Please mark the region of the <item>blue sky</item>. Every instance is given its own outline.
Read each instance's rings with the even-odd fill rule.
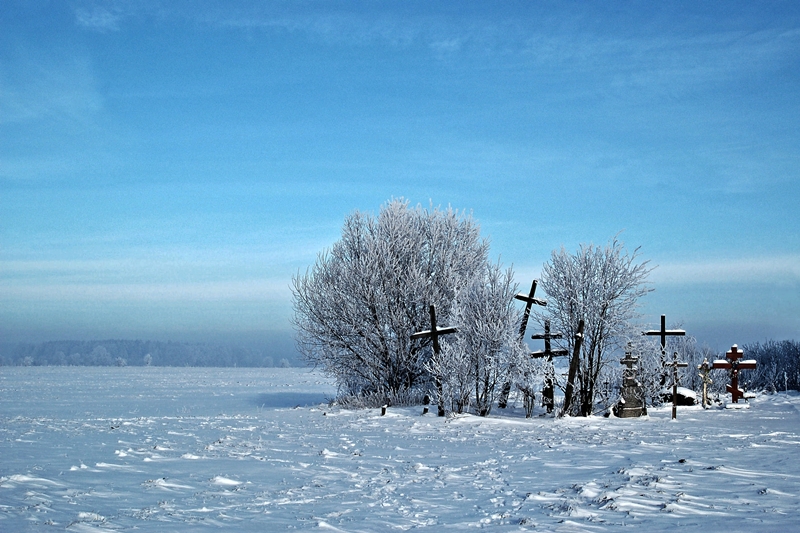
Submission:
[[[605,243],[615,235],[657,267],[650,277],[655,291],[643,301],[644,321],[656,328],[661,313],[716,349],[771,338],[800,338],[800,5],[795,2],[402,2],[4,1],[0,7],[0,337],[15,341],[116,338],[290,342],[290,279],[337,239],[343,219],[355,209],[374,211],[393,196],[471,211],[492,243],[492,254],[515,268],[519,284],[526,289],[554,248]]]

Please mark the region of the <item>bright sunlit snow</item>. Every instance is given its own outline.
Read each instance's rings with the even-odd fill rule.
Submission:
[[[796,531],[800,492],[800,394],[757,395],[749,409],[678,408],[678,421],[670,421],[670,408],[650,409],[649,417],[633,419],[523,417],[519,406],[485,419],[470,415],[444,419],[415,408],[390,408],[382,418],[379,409],[350,411],[329,408],[325,402],[335,389],[322,375],[301,369],[3,367],[0,373],[0,531],[177,531],[200,530],[273,531],[293,528],[330,531],[463,530],[488,525],[492,530],[603,531]]]

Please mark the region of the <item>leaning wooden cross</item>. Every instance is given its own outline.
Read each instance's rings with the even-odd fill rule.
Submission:
[[[738,386],[738,374],[740,370],[751,369],[755,369],[757,364],[755,360],[748,360],[738,361],[743,356],[743,352],[734,344],[731,349],[726,354],[727,360],[714,360],[712,368],[717,369],[728,369],[731,377],[731,384],[726,386],[726,391],[731,393],[733,403],[738,403],[738,399],[744,396],[744,392]]]
[[[680,367],[687,367],[688,363],[677,361],[678,353],[674,351],[673,356],[673,361],[664,365],[667,367],[672,367],[672,419],[676,419],[678,396],[677,389],[679,380],[678,369]]]
[[[439,342],[439,336],[457,332],[457,328],[453,327],[448,327],[438,328],[436,320],[435,306],[430,304],[429,310],[431,325],[431,329],[418,332],[411,335],[411,340],[423,338],[431,338],[433,347],[433,352],[437,358],[441,350]],[[443,416],[445,415],[443,394],[441,376],[436,375],[435,378],[438,395],[438,416]]]
[[[530,291],[527,295],[523,293],[516,294],[514,298],[525,302],[526,305],[519,331],[519,335],[520,339],[524,339],[524,335],[526,330],[532,305],[534,304],[543,306],[547,305],[546,301],[534,297],[537,288],[538,280],[534,279]],[[505,382],[498,400],[498,407],[502,409],[506,409],[511,387],[511,382]]]
[[[666,368],[667,365],[666,360],[666,336],[683,336],[687,333],[683,330],[666,330],[666,322],[665,315],[661,314],[661,325],[660,330],[654,330],[643,332],[644,335],[651,336],[660,336],[661,354],[661,360],[662,368]],[[660,386],[663,387],[666,385],[666,373],[662,373],[660,381]]]
[[[565,390],[565,397],[563,406],[560,415],[563,416],[569,413],[571,406],[580,359],[581,348],[583,343],[585,322],[582,318],[579,322],[578,329],[574,337],[573,353],[571,358],[567,382]]]
[[[544,384],[542,392],[542,404],[546,409],[548,414],[553,411],[554,403],[554,392],[555,374],[553,362],[553,357],[567,356],[570,353],[565,349],[559,349],[553,350],[551,347],[551,340],[564,338],[561,332],[550,333],[550,321],[546,320],[544,326],[544,334],[532,334],[531,338],[535,340],[544,340],[545,348],[531,353],[529,357],[536,358],[546,358],[546,364]]]

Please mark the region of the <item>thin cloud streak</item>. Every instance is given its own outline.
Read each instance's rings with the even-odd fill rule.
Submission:
[[[797,285],[800,281],[800,255],[783,255],[767,257],[745,258],[674,263],[664,263],[657,266],[649,278],[655,283],[688,285],[697,284],[746,282],[753,283],[766,283],[786,285]]]
[[[0,285],[0,301],[53,302],[60,301],[83,302],[130,302],[145,303],[222,301],[235,302],[284,302],[289,300],[291,293],[287,280],[283,279],[255,279],[251,280],[175,283],[88,283],[28,284]]]

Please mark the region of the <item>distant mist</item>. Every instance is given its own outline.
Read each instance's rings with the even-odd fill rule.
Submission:
[[[261,346],[228,344],[176,342],[171,341],[111,340],[97,341],[50,341],[38,343],[10,343],[0,344],[0,366],[186,366],[209,367],[260,367],[303,366],[295,351],[284,346],[265,345]]]

